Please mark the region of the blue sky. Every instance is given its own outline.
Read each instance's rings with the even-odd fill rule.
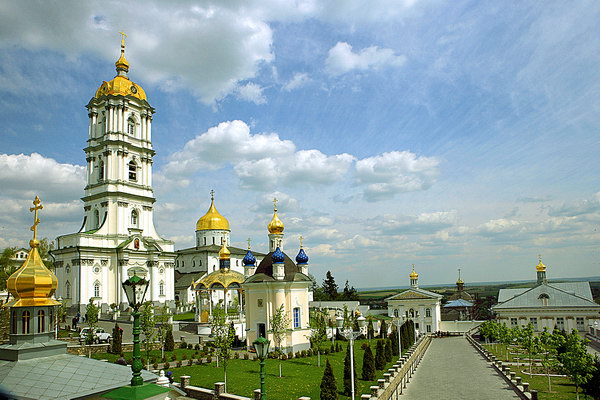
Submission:
[[[266,249],[266,225],[271,217],[271,198],[277,195],[286,229],[286,251],[294,256],[302,233],[311,261],[311,272],[320,280],[329,269],[342,285],[347,278],[354,287],[405,285],[413,262],[424,283],[453,282],[460,267],[466,282],[534,278],[538,252],[542,254],[550,278],[598,275],[600,260],[598,224],[600,220],[600,138],[600,4],[593,2],[372,1],[367,8],[357,1],[283,0],[217,2],[0,2],[0,188],[0,246],[27,244],[30,216],[26,209],[35,193],[45,201],[43,236],[53,237],[78,230],[82,217],[84,146],[88,129],[85,106],[103,80],[112,79],[122,29],[128,34],[126,55],[131,65],[130,78],[144,87],[156,112],[153,122],[155,192],[158,200],[154,219],[160,233],[183,248],[193,244],[194,222],[208,209],[210,189],[217,191],[217,207],[231,222],[233,243],[240,246],[251,236],[256,250]]]

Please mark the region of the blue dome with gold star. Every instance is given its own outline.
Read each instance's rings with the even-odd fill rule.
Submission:
[[[256,262],[256,258],[251,251],[252,250],[248,250],[245,256],[242,261],[243,261],[244,266],[254,265]]]
[[[305,252],[303,248],[301,248],[297,256],[296,255],[296,260],[297,264],[307,264],[309,260],[309,258]]]
[[[275,251],[272,255],[272,262],[275,263],[283,263],[285,259],[285,255],[284,254],[278,246]]]

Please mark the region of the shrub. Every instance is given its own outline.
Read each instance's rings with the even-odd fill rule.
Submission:
[[[300,351],[298,351],[295,353],[295,357],[297,358],[301,358],[302,355]]]
[[[212,358],[213,357],[209,356],[207,358],[207,363],[211,363],[212,362]]]
[[[375,363],[373,355],[371,350],[369,346],[367,346],[364,352],[362,370],[362,380],[371,381],[375,380]]]
[[[248,353],[244,353],[244,357],[243,355],[244,360],[248,360],[249,358],[249,354]]]
[[[184,341],[182,341],[179,346],[181,350],[182,349],[187,349],[188,347],[187,343]]]
[[[367,347],[369,347],[369,344],[367,342],[363,342],[365,343],[362,343],[361,348],[362,350],[366,350]]]
[[[122,356],[118,358],[115,362],[117,364],[126,366],[127,364],[126,360],[125,360]]]
[[[329,350],[330,353],[332,353],[336,352],[336,349],[333,344],[332,344]]]
[[[158,370],[158,363],[154,362],[153,364],[153,368],[154,370]]]
[[[177,354],[175,353],[173,353],[171,357],[171,361],[176,361],[177,359]]]
[[[378,370],[383,370],[385,367],[385,352],[384,347],[383,340],[378,340],[377,343],[376,347],[375,362],[375,368]]]
[[[177,362],[177,367],[181,367],[182,365],[182,361],[180,360],[178,361]]]
[[[294,356],[294,354],[291,350],[287,355],[288,359],[292,359]]]
[[[172,332],[172,329],[168,329],[165,337],[164,350],[167,351],[173,351],[175,346]]]
[[[392,341],[389,339],[385,339],[385,354],[384,352],[386,362],[391,362],[393,358],[392,349]]]
[[[239,359],[239,357],[240,357],[238,352],[234,352],[233,354],[233,358],[235,359]]]
[[[152,357],[150,360],[151,363],[153,364],[157,362],[157,358],[156,357]]]
[[[329,359],[327,359],[324,374],[321,382],[320,389],[320,400],[338,400],[337,389],[335,379],[331,365],[329,362]]]
[[[193,349],[193,345],[191,343],[187,345],[187,349],[189,349],[189,350]]]
[[[182,356],[182,360],[187,360],[187,354],[184,353]]]
[[[165,369],[169,369],[170,368],[170,364],[171,363],[167,362],[165,363],[163,368]]]
[[[163,356],[161,360],[162,363],[165,363],[167,360],[166,356]]]
[[[198,351],[200,350],[200,345],[198,344],[197,343],[194,347],[195,350]]]
[[[131,358],[126,358],[127,365],[132,365],[133,361],[133,359]]]

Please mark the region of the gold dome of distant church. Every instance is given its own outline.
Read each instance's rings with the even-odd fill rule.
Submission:
[[[277,212],[277,199],[273,199],[274,205],[274,213],[272,219],[268,225],[267,227],[270,234],[282,234],[284,230],[284,226],[283,222],[279,219]]]
[[[230,226],[228,220],[223,216],[219,213],[214,204],[214,191],[211,191],[211,204],[206,214],[199,219],[196,224],[196,230],[225,230],[230,231]]]
[[[38,250],[40,243],[37,239],[37,226],[40,221],[38,217],[38,211],[43,208],[40,200],[37,196],[33,202],[34,206],[29,210],[34,212],[34,223],[31,229],[33,232],[33,238],[30,242],[31,249],[23,265],[8,278],[6,285],[9,292],[13,297],[13,300],[6,304],[7,307],[53,306],[61,303],[51,298],[57,289],[58,283],[57,277],[44,264]]]
[[[121,32],[123,36],[121,43],[121,54],[119,58],[115,63],[117,74],[113,79],[107,82],[105,80],[97,90],[95,96],[97,98],[107,95],[115,95],[132,96],[142,100],[147,100],[146,94],[143,88],[139,85],[133,82],[128,78],[127,73],[129,70],[129,64],[125,56],[125,43],[124,39],[126,35]]]

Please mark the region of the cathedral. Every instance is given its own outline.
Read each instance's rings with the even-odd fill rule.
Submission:
[[[84,198],[84,215],[82,225],[78,232],[57,237],[56,249],[51,252],[55,258],[56,274],[60,283],[56,296],[62,298],[67,305],[82,310],[91,299],[101,306],[104,313],[112,306],[126,308],[127,300],[120,284],[134,273],[148,277],[151,283],[146,298],[156,304],[174,301],[174,285],[175,255],[173,242],[161,238],[154,227],[153,214],[155,200],[152,185],[152,165],[155,152],[152,146],[152,117],[155,111],[149,103],[142,87],[128,78],[129,64],[125,56],[124,37],[121,42],[121,54],[116,63],[116,75],[112,80],[103,82],[87,105],[89,124],[87,145],[84,149],[87,163],[87,174]]]

